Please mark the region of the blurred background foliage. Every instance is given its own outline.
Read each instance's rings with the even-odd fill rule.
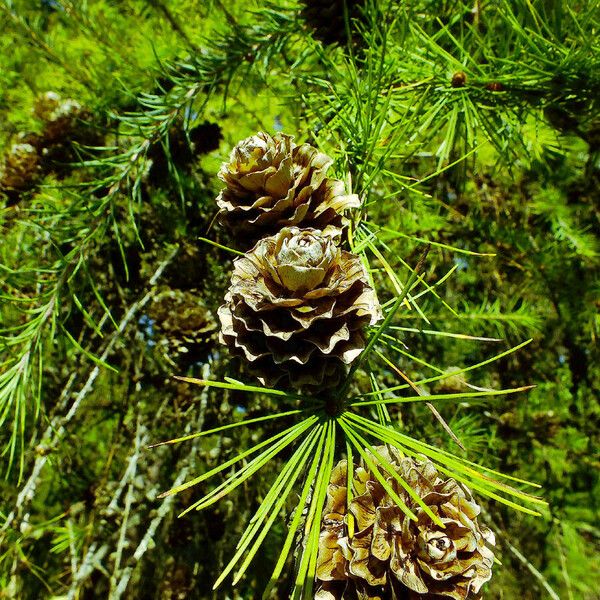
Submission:
[[[356,238],[371,240],[374,275],[382,303],[392,294],[378,251],[394,269],[415,263],[424,242],[434,242],[423,277],[436,290],[397,316],[399,344],[386,347],[386,358],[412,381],[435,380],[418,386],[422,392],[446,393],[535,384],[528,394],[435,405],[474,461],[541,484],[550,509],[537,519],[488,502],[487,517],[498,536],[499,560],[486,597],[599,599],[598,552],[599,308],[600,125],[599,10],[595,1],[367,2],[324,2],[333,13],[310,12],[313,3],[170,0],[0,1],[0,188],[2,196],[0,260],[0,438],[4,479],[0,483],[0,598],[256,598],[264,588],[286,531],[281,519],[249,574],[236,587],[210,591],[247,520],[268,489],[277,465],[208,511],[175,518],[192,501],[193,492],[158,501],[158,493],[219,462],[275,426],[244,428],[187,445],[147,449],[148,444],[279,409],[272,398],[193,388],[170,377],[174,374],[208,377],[237,376],[218,343],[215,316],[228,282],[232,254],[200,237],[227,246],[227,235],[213,225],[218,168],[236,142],[258,130],[289,132],[333,155],[339,175],[349,171],[365,206]],[[392,418],[415,437],[460,452],[424,405],[415,404],[391,409]],[[46,115],[43,97],[49,91],[79,106],[65,118]],[[369,365],[379,383],[398,384],[398,373],[385,362]],[[534,342],[480,369],[462,371],[531,337]],[[287,597],[290,581],[282,580],[275,597]]]

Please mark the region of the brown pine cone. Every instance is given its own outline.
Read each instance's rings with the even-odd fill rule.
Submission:
[[[359,16],[359,12],[358,8],[365,3],[364,0],[303,0],[302,15],[306,22],[313,30],[314,37],[326,45],[335,44],[342,44],[347,42],[347,34],[344,9],[344,4],[350,20]]]
[[[170,164],[174,165],[178,170],[189,171],[200,156],[218,149],[222,136],[221,129],[218,124],[205,121],[189,130],[187,137],[184,127],[183,118],[176,121],[170,129],[168,135],[168,154],[164,141],[157,141],[149,148],[148,157],[151,161],[148,177],[148,182],[153,186],[162,187],[169,183],[169,176]]]
[[[39,119],[44,122],[43,130],[41,136],[46,147],[58,144],[71,142],[74,137],[80,137],[74,135],[80,127],[81,121],[89,119],[89,113],[81,107],[79,103],[71,99],[64,100],[57,94],[53,92],[48,92],[37,98],[34,107],[34,115]]]
[[[366,272],[359,257],[338,247],[333,237],[318,230],[290,227],[273,236],[262,239],[250,252],[236,260],[229,290],[218,312],[222,325],[221,340],[228,345],[232,353],[245,358],[251,371],[266,385],[315,390],[332,387],[338,384],[348,365],[359,355],[365,344],[364,325],[375,323],[382,316],[375,293],[369,285]]]
[[[417,515],[417,521],[412,520],[396,505],[363,461],[354,469],[353,497],[346,512],[347,462],[341,460],[333,471],[324,512],[317,565],[318,588],[315,598],[319,600],[333,600],[352,597],[367,600],[390,598],[450,598],[457,600],[480,597],[481,587],[491,578],[494,555],[486,544],[494,544],[494,533],[477,523],[480,507],[474,502],[469,489],[452,479],[443,479],[431,461],[404,457],[393,447],[380,446],[375,449],[394,467],[399,476],[414,489],[423,502],[443,521],[445,528],[439,527],[407,493],[402,486],[380,466],[379,471],[402,500]],[[347,526],[348,518],[353,520],[353,536],[349,535]]]
[[[272,137],[268,133],[261,132],[240,142],[233,150],[228,163],[224,163],[218,175],[226,185],[217,198],[220,222],[231,230],[235,237],[250,245],[266,235],[272,234],[287,226],[297,226],[323,229],[329,226],[342,227],[345,222],[342,215],[346,210],[360,205],[359,197],[354,194],[346,194],[345,185],[341,181],[326,177],[326,172],[332,161],[329,157],[308,144],[294,145],[291,135],[277,134]]]
[[[29,143],[13,144],[10,151],[6,156],[3,165],[0,165],[0,191],[5,193],[11,198],[21,192],[33,187],[40,174],[40,157],[35,147]]]
[[[57,94],[53,92],[47,92],[36,99],[33,111],[35,116],[42,121],[42,128],[40,133],[36,135],[36,144],[42,157],[45,171],[52,172],[57,176],[62,177],[70,173],[73,167],[69,164],[81,160],[81,152],[78,147],[104,146],[104,137],[100,130],[92,125],[92,121],[99,122],[93,116],[90,110],[81,106],[77,101],[70,99],[63,99]]]
[[[186,367],[205,358],[208,353],[216,335],[217,326],[213,316],[202,300],[197,291],[187,291],[176,289],[168,289],[156,295],[153,299],[148,310],[148,319],[142,324],[150,331],[146,331],[149,342],[156,343],[158,349],[163,356],[173,366]]]

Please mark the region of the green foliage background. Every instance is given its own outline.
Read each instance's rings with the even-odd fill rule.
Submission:
[[[73,165],[48,168],[40,181],[2,209],[0,252],[0,420],[4,479],[0,484],[0,514],[6,522],[0,535],[0,598],[255,598],[264,590],[286,532],[286,518],[279,519],[248,573],[237,586],[210,591],[247,521],[269,489],[278,460],[210,510],[175,519],[195,499],[193,489],[161,501],[157,494],[228,459],[238,449],[278,430],[272,422],[174,446],[146,449],[149,444],[282,409],[273,398],[230,391],[199,389],[174,380],[172,374],[212,378],[239,377],[217,342],[213,318],[228,283],[232,254],[200,237],[227,247],[231,242],[214,221],[218,168],[236,142],[259,130],[284,130],[334,156],[338,176],[348,173],[366,208],[355,241],[366,249],[382,303],[394,298],[388,264],[402,279],[427,242],[433,243],[422,278],[435,289],[397,314],[397,343],[381,348],[389,362],[373,359],[357,377],[357,388],[369,389],[369,372],[383,388],[399,384],[398,369],[427,395],[536,385],[525,394],[435,403],[471,460],[541,485],[549,507],[539,519],[487,501],[486,514],[498,535],[498,564],[486,597],[598,599],[598,400],[600,131],[599,11],[595,2],[556,0],[481,2],[367,2],[347,45],[327,47],[314,39],[296,4],[213,0],[46,2],[0,0],[0,149],[5,156],[21,134],[44,127],[32,114],[35,97],[50,90],[76,100],[94,115],[87,124],[100,138],[94,149],[74,144]],[[389,407],[394,424],[416,438],[462,454],[423,403]],[[215,150],[190,152],[188,134],[203,124],[201,142],[219,127]],[[530,339],[534,342],[480,368],[458,373]],[[287,598],[292,569],[273,594]]]

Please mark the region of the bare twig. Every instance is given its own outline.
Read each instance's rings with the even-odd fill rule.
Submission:
[[[532,574],[546,591],[552,600],[560,600],[560,597],[550,585],[546,579],[526,557],[513,545],[510,542],[498,527],[492,522],[488,511],[482,507],[482,513],[487,521],[487,525],[493,530],[497,537],[501,542]]]
[[[560,600],[559,596],[550,585],[543,575],[536,569],[532,563],[528,561],[526,557],[503,536],[502,542],[512,553],[532,574],[538,581],[546,591],[552,600]]]
[[[126,471],[121,483],[127,482],[127,490],[117,545],[115,554],[113,570],[110,580],[109,598],[114,598],[114,592],[120,567],[121,559],[125,545],[130,513],[134,494],[133,490],[137,467],[139,461],[141,449],[147,445],[149,435],[146,427],[142,426],[141,421],[141,414],[138,418],[134,450],[129,460]],[[120,486],[112,500],[108,508],[117,508],[117,500],[123,488]]]
[[[73,583],[67,595],[67,600],[75,600],[77,597],[77,588],[74,583],[85,580],[95,569],[100,567],[102,559],[105,557],[109,550],[109,546],[106,542],[99,547],[95,541],[91,545],[83,560],[81,565],[77,572],[73,578]]]
[[[38,455],[29,478],[19,493],[15,505],[0,529],[0,534],[13,526],[14,522],[21,519],[23,513],[33,499],[43,470],[48,461],[49,451],[57,446],[66,434],[66,427],[79,410],[84,400],[92,390],[95,382],[100,373],[100,366],[96,365],[89,375],[84,385],[74,398],[67,413],[63,416],[56,414],[44,432],[42,440],[49,440],[43,444],[46,450],[42,455]],[[116,330],[110,338],[99,357],[101,363],[105,362],[112,353],[118,340],[138,313],[154,296],[154,287],[165,270],[175,257],[179,248],[175,248],[158,267],[149,281],[148,285],[149,289],[141,299],[131,305]],[[67,386],[71,385],[74,381],[70,379]]]
[[[121,577],[111,596],[112,600],[118,600],[125,592],[135,567],[149,548],[157,529],[166,516],[171,512],[176,496],[168,496],[159,507],[156,515],[148,527],[145,534],[139,543],[130,560],[130,564],[123,570]],[[178,475],[173,485],[178,486],[186,479],[190,470],[193,466],[197,455],[197,446],[193,446],[177,466]],[[201,394],[199,411],[194,430],[201,431],[204,424],[209,388],[204,388]],[[202,378],[208,378],[210,371],[210,366],[207,362],[203,367]],[[184,428],[187,434],[192,428],[192,421]]]
[[[103,559],[108,555],[112,556],[110,541],[99,547],[94,542],[89,548],[78,571],[73,573],[73,579],[67,596],[68,600],[74,600],[78,597],[82,585],[95,570],[99,570],[110,577],[110,586],[109,597],[113,600],[121,598],[126,590],[136,565],[149,548],[157,529],[164,519],[172,510],[175,497],[169,497],[162,503],[133,554],[128,559],[122,560],[130,522],[129,517],[134,499],[134,482],[142,450],[146,447],[149,435],[148,427],[138,418],[134,447],[122,477],[106,509],[106,513],[118,512],[123,515],[119,531],[112,572],[108,575]],[[176,468],[178,473],[175,485],[182,483],[187,477],[190,470],[193,466],[197,453],[197,448],[195,445],[179,462]],[[188,422],[184,432],[203,429],[209,389],[207,387],[201,394],[198,418]],[[210,364],[204,364],[203,376],[208,377],[210,373]],[[119,508],[119,500],[127,487],[123,509]],[[155,416],[156,422],[167,400],[165,401]],[[151,492],[145,497],[151,497]],[[155,495],[159,492],[156,488]]]

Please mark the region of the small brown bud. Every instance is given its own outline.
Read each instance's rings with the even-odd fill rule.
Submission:
[[[49,455],[52,451],[50,447],[40,444],[35,447],[35,451],[38,456],[45,456]]]
[[[464,87],[467,81],[467,77],[465,73],[463,71],[459,71],[453,74],[451,82],[452,87],[457,88]]]

